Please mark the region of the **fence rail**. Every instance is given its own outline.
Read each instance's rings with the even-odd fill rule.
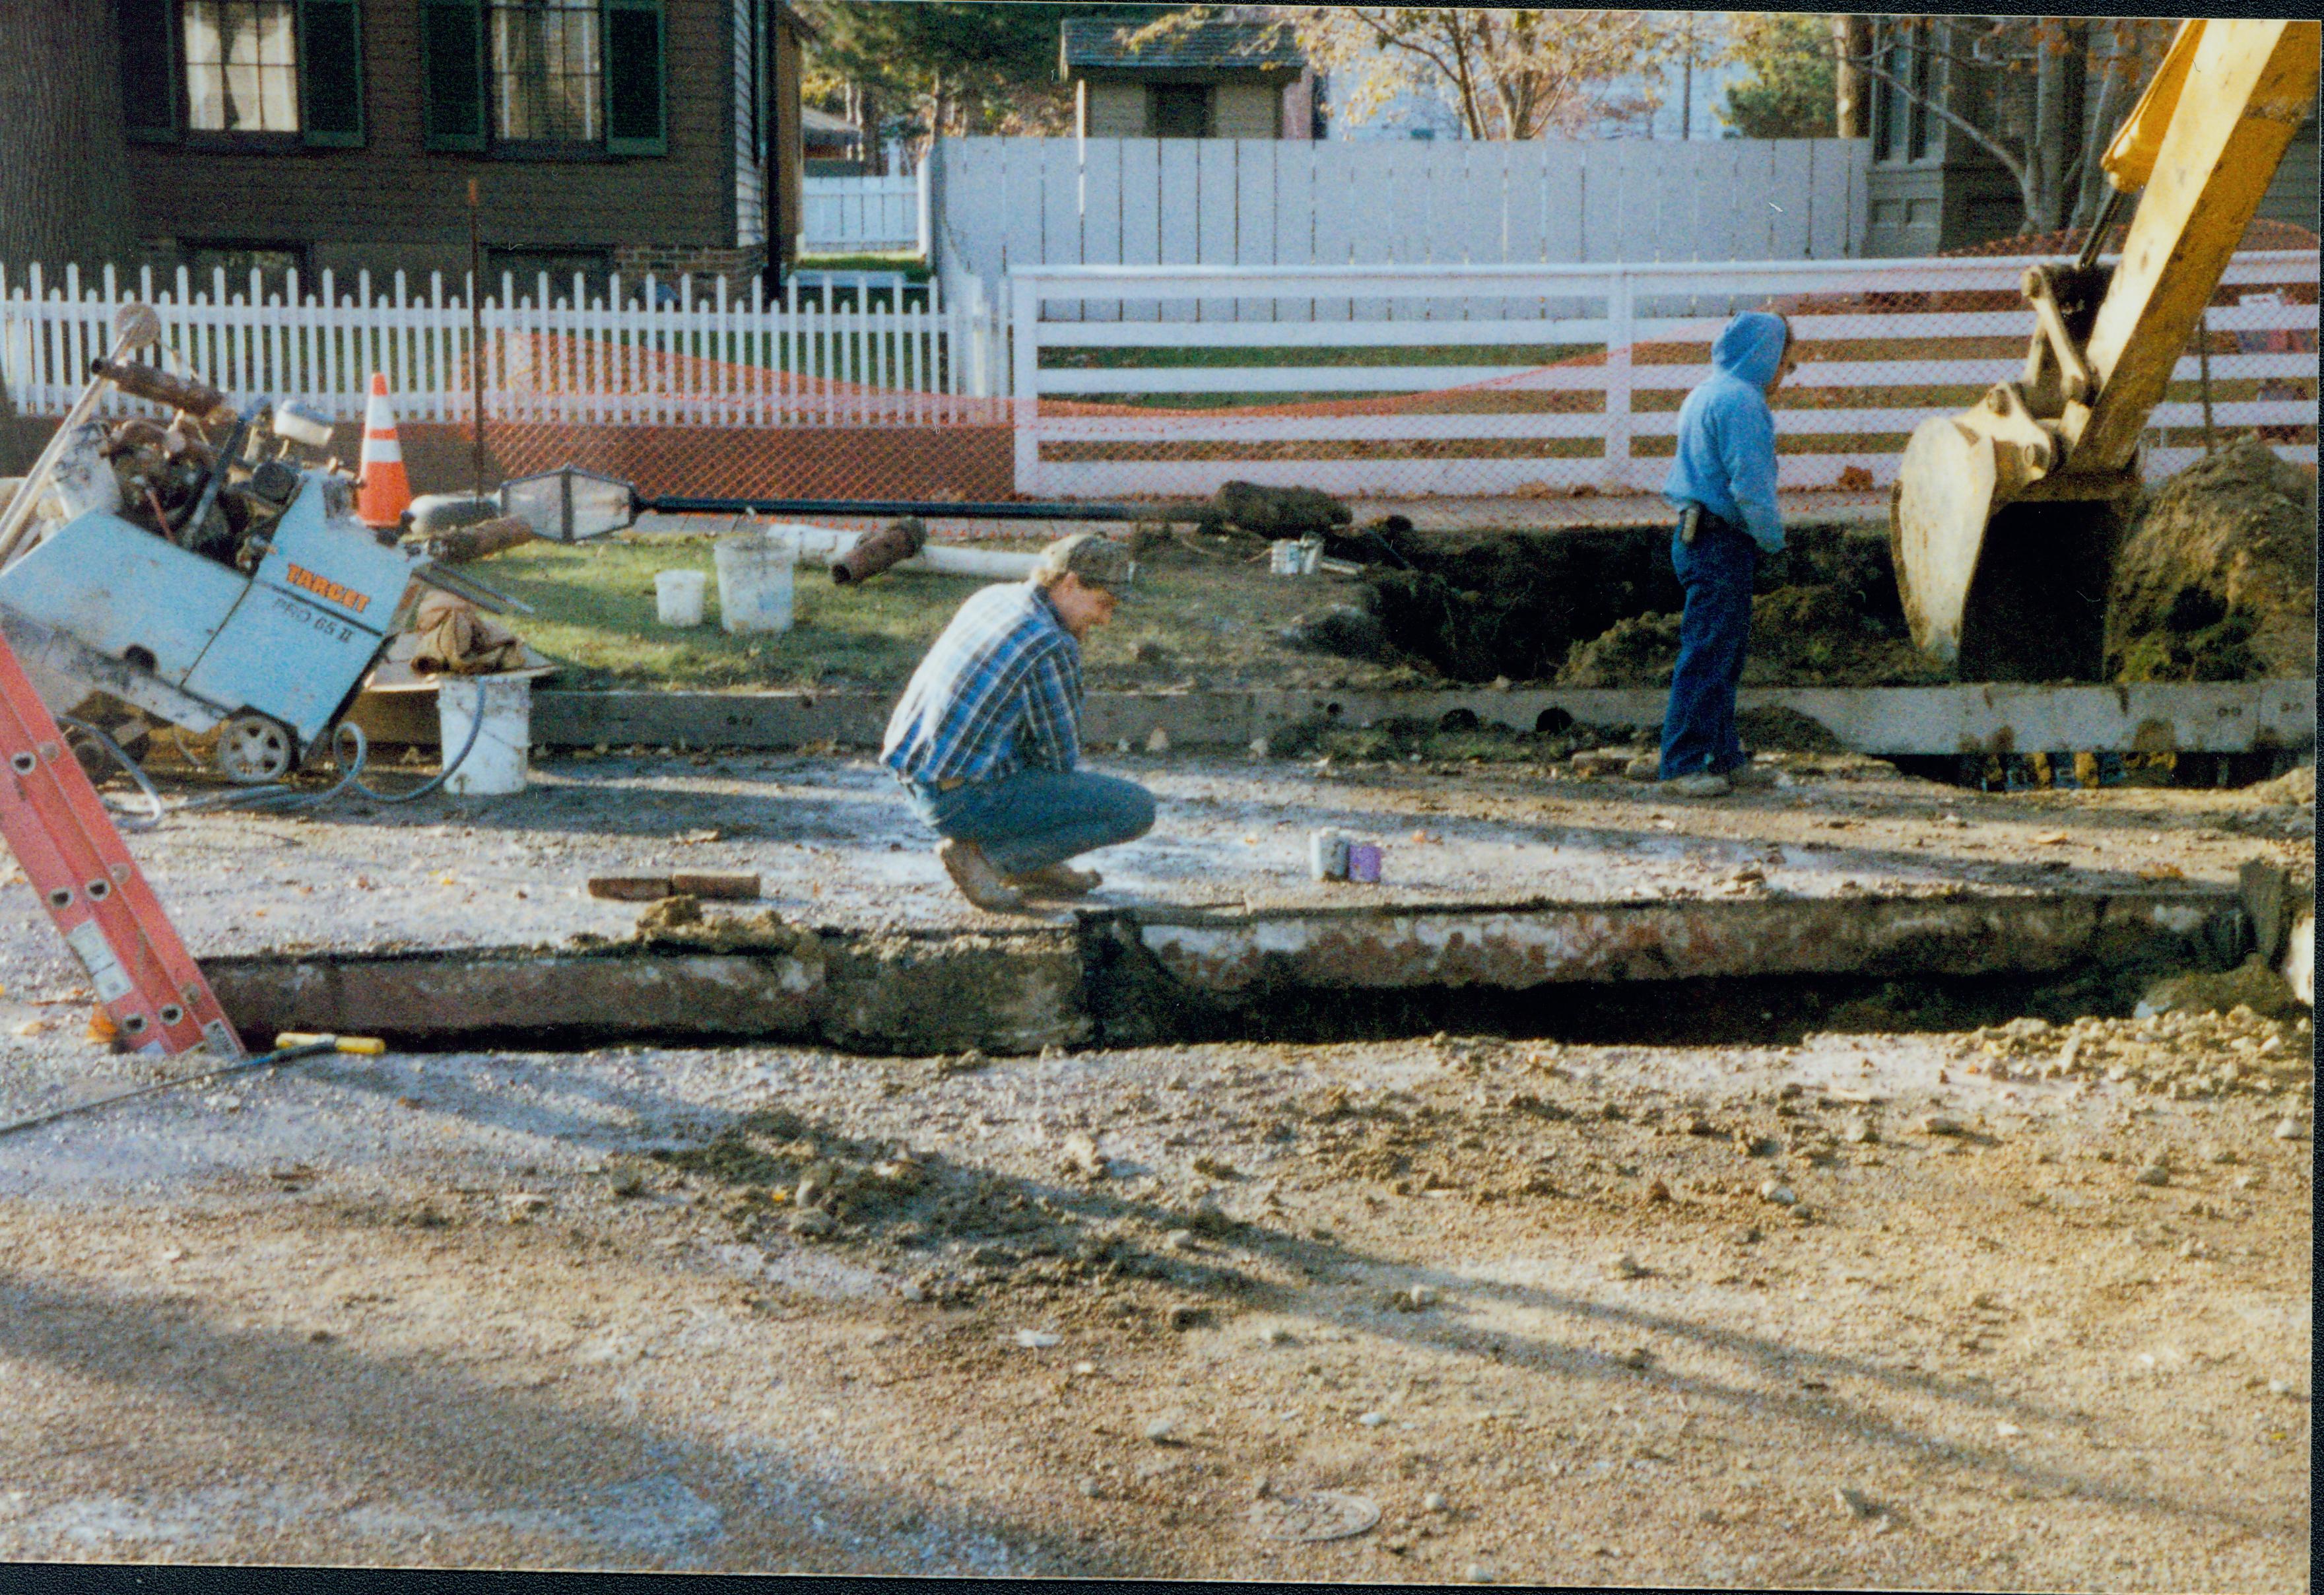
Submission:
[[[803,183],[800,249],[808,254],[891,253],[908,250],[925,255],[928,246],[929,212],[926,167],[913,176],[804,178]]]
[[[993,350],[1001,333],[973,283],[967,303],[945,304],[940,288],[900,303],[766,295],[684,276],[667,285],[648,275],[633,298],[616,277],[601,295],[540,275],[527,285],[506,274],[482,306],[484,407],[491,419],[708,426],[855,424],[883,417],[937,422],[977,414],[1008,369]],[[161,321],[167,362],[217,384],[239,405],[263,395],[301,399],[337,419],[360,419],[371,373],[384,372],[401,419],[464,422],[474,416],[472,321],[464,290],[436,273],[419,295],[400,272],[383,288],[360,272],[351,294],[327,271],[309,295],[293,274],[277,293],[254,272],[239,293],[219,270],[200,293],[182,269],[169,281],[143,272],[133,288],[109,269],[89,282],[71,267],[54,283],[36,266],[19,276],[0,266],[0,381],[22,414],[60,415],[82,388],[89,362],[107,350],[114,311],[130,299],[151,304]],[[104,408],[115,414],[151,408],[108,392]]]
[[[1709,374],[1708,346],[1734,310],[1772,305],[1791,314],[1801,364],[1776,402],[1783,486],[1887,485],[1913,428],[2020,373],[2034,318],[2018,294],[2024,260],[1992,258],[1629,266],[1316,267],[1041,267],[1010,273],[1016,486],[1035,497],[1205,493],[1231,478],[1360,495],[1655,492],[1667,468],[1683,392]],[[2210,373],[2191,347],[2151,419],[2146,474],[2166,475],[2200,455],[2206,421],[2217,429],[2264,428],[2286,456],[2315,463],[2318,253],[2251,252],[2235,258],[2207,322]],[[1301,319],[1266,318],[1290,304]]]

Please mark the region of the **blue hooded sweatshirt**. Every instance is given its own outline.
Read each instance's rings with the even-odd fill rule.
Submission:
[[[1679,413],[1675,457],[1662,491],[1676,509],[1690,502],[1747,530],[1762,549],[1774,554],[1784,548],[1784,531],[1775,500],[1775,426],[1763,391],[1780,365],[1786,341],[1785,325],[1776,315],[1748,311],[1736,317],[1721,332],[1712,348],[1713,374],[1689,392]]]

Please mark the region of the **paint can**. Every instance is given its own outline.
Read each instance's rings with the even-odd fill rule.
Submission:
[[[1346,880],[1349,871],[1350,844],[1343,834],[1326,829],[1310,831],[1308,840],[1310,874],[1316,881]]]
[[[1364,883],[1378,883],[1380,879],[1383,852],[1378,844],[1358,843],[1349,844],[1347,862],[1347,879],[1352,882]]]

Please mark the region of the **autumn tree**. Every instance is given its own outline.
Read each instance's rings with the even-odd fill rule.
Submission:
[[[1650,115],[1659,100],[1652,86],[1674,51],[1678,32],[1668,14],[1635,11],[1482,7],[1193,5],[1148,24],[1137,37],[1157,37],[1213,19],[1262,21],[1293,35],[1312,66],[1334,77],[1334,113],[1360,124],[1407,93],[1448,98],[1471,139],[1522,139],[1582,132],[1607,123],[1636,122]]]
[[[1062,131],[1070,122],[1070,100],[1056,79],[1060,7],[946,0],[800,0],[799,9],[816,30],[803,89],[810,99],[848,106],[869,143],[894,127],[922,134]]]
[[[2166,49],[2174,24],[2167,19],[2001,15],[1883,18],[1884,40],[1845,62],[1874,84],[1922,106],[1961,138],[1989,154],[2018,184],[2024,208],[2021,232],[2040,234],[2091,222],[2106,189],[2098,157]],[[1923,75],[1901,69],[1887,46],[1928,53],[1937,69]]]
[[[1728,85],[1723,117],[1735,135],[1748,138],[1825,138],[1838,134],[1837,64],[1829,18],[1794,13],[1730,13],[1728,18],[1729,39],[1720,58],[1747,67],[1751,76]]]

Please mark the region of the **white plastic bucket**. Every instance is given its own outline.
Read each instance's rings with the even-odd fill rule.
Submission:
[[[704,571],[681,569],[659,572],[656,577],[657,617],[661,625],[676,627],[691,627],[702,624],[708,576]]]
[[[787,632],[793,624],[795,540],[784,528],[771,527],[760,531],[741,532],[719,539],[714,549],[722,628],[730,634]]]
[[[527,781],[530,743],[530,678],[450,678],[438,683],[438,702],[442,757],[451,760],[467,744],[472,726],[478,726],[473,743],[446,780],[445,789],[457,795],[504,795],[523,791]]]

